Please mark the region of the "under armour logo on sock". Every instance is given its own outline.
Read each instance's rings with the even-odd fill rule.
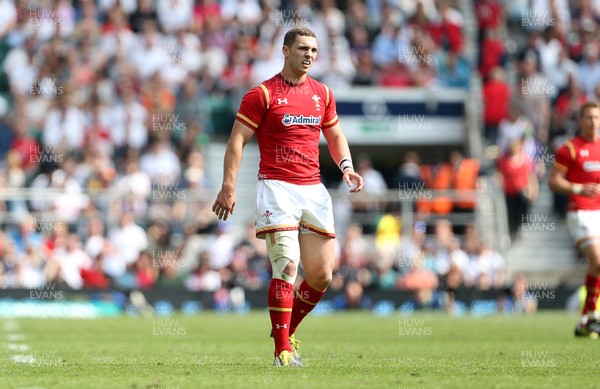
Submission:
[[[287,329],[287,327],[288,329],[287,324],[279,325],[281,324],[277,324],[275,325],[276,329],[280,329],[282,328]]]

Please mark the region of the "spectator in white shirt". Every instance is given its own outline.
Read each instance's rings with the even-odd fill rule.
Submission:
[[[130,13],[134,12],[137,7],[137,0],[98,0],[98,5],[99,11],[103,13],[107,13],[116,6],[119,6],[122,11],[126,14],[130,14]]]
[[[147,153],[143,154],[140,160],[140,168],[149,175],[153,183],[173,183],[178,181],[181,170],[180,162],[177,156],[170,148],[168,141],[164,140],[154,140],[151,144]]]
[[[71,289],[81,289],[83,286],[83,281],[81,277],[81,270],[89,268],[92,266],[92,261],[88,254],[82,249],[79,237],[75,234],[70,234],[67,239],[66,247],[57,249],[53,259],[58,265],[58,275]]]
[[[0,0],[0,37],[4,37],[16,26],[17,18],[17,11],[13,1],[11,0]]]
[[[173,33],[178,30],[190,28],[193,12],[193,1],[189,0],[158,0],[157,5],[157,10],[158,18],[163,30],[166,33]]]
[[[149,175],[145,172],[140,170],[138,160],[132,159],[127,162],[125,175],[119,178],[115,184],[114,188],[121,198],[121,209],[132,212],[138,216],[143,216],[147,209],[147,199],[150,195],[151,191],[151,181]]]
[[[148,242],[146,234],[143,228],[134,223],[134,216],[132,213],[124,213],[121,217],[120,222],[118,227],[113,228],[109,234],[109,240],[111,245],[114,249],[113,255],[108,256],[103,263],[104,272],[113,277],[118,277],[124,274],[128,265],[136,261],[140,253],[147,248]]]
[[[119,85],[120,98],[109,110],[109,115],[111,120],[110,135],[113,144],[118,148],[128,147],[139,150],[146,145],[148,138],[148,133],[145,122],[147,118],[148,114],[144,107],[137,99],[130,80],[125,77]]]
[[[557,93],[567,88],[569,84],[569,77],[576,77],[578,72],[578,66],[576,62],[570,59],[566,48],[561,48],[558,54],[557,64],[546,74],[551,84],[555,86]]]
[[[129,55],[129,60],[135,68],[138,75],[143,79],[148,79],[155,73],[168,64],[168,60],[173,47],[167,44],[164,38],[158,29],[157,23],[153,20],[147,20],[142,24],[143,32],[139,37],[135,48]]]
[[[103,34],[100,46],[103,52],[110,57],[122,57],[126,58],[135,48],[138,43],[135,35],[128,27],[128,23],[126,18],[122,11],[118,8],[114,8],[108,13],[108,17],[112,26],[112,30],[104,34]]]
[[[217,230],[213,238],[207,242],[207,250],[209,257],[210,268],[218,271],[223,269],[231,263],[235,244],[235,239],[231,231],[232,226],[230,222],[222,221],[218,221]]]
[[[508,116],[500,121],[499,126],[499,133],[497,143],[497,145],[501,154],[507,151],[510,145],[514,140],[522,138],[527,134],[533,134],[534,132],[533,124],[531,122],[526,116],[522,114],[522,111],[519,106],[514,103],[509,106]]]
[[[387,185],[381,173],[373,168],[372,162],[370,158],[367,154],[362,154],[357,157],[357,171],[363,178],[365,184],[364,189],[364,193],[371,195],[383,195],[387,190]]]
[[[23,45],[10,50],[6,56],[2,67],[8,78],[12,93],[19,95],[37,95],[35,88],[32,81],[36,79],[38,72],[35,53],[36,49],[36,42],[33,37],[29,37],[25,41]]]
[[[595,41],[594,43],[588,43],[584,49],[584,59],[579,64],[579,81],[583,88],[589,100],[594,100],[594,90],[596,86],[600,85],[600,51]]]
[[[86,123],[85,116],[81,110],[70,103],[70,98],[67,94],[63,94],[56,99],[56,106],[50,110],[45,120],[43,135],[43,144],[55,150],[72,149],[78,149],[82,148],[84,140],[84,131]]]
[[[229,23],[236,21],[243,25],[257,26],[259,23],[262,15],[262,11],[258,1],[256,0],[224,0],[222,5],[221,12],[224,20]]]
[[[88,235],[84,247],[86,252],[92,259],[96,259],[99,255],[104,254],[108,252],[110,246],[108,241],[104,235],[104,224],[102,220],[98,218],[95,218],[90,220],[88,228]]]

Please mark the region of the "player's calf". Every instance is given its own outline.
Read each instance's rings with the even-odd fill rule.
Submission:
[[[293,288],[297,273],[297,267],[300,260],[300,255],[297,231],[282,231],[268,234],[266,238],[267,248],[268,253],[272,266],[273,277],[270,284],[268,293],[269,311],[271,320],[273,337],[275,344],[275,355],[277,358],[281,357],[283,351],[292,352],[292,348],[289,341],[289,337],[290,323],[294,298],[294,293]],[[286,353],[283,353],[284,359],[280,360],[284,366]]]

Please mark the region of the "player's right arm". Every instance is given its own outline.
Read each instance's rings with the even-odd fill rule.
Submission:
[[[571,147],[563,146],[558,149],[556,155],[556,159],[549,178],[548,185],[553,192],[564,195],[579,194],[588,197],[593,197],[600,194],[600,185],[593,183],[574,183],[569,181],[566,176],[570,166],[574,160],[573,156],[575,152]]]
[[[224,160],[224,169],[222,186],[212,207],[213,212],[222,220],[227,220],[229,214],[232,214],[235,206],[235,191],[237,175],[242,158],[243,148],[248,142],[259,128],[269,104],[269,95],[266,87],[262,86],[251,89],[243,98],[238,111],[226,149]]]
[[[222,220],[227,220],[229,214],[232,214],[235,206],[235,191],[237,175],[242,158],[243,148],[250,140],[255,132],[237,119],[234,123],[231,135],[227,144],[224,160],[224,169],[222,185],[221,189],[217,196],[212,208],[213,212]]]
[[[600,186],[595,183],[591,183],[579,184],[570,182],[566,178],[566,173],[554,168],[553,169],[550,174],[549,182],[548,183],[551,190],[557,193],[564,195],[580,194],[587,197],[594,197],[600,195]],[[581,184],[581,187],[577,186]]]

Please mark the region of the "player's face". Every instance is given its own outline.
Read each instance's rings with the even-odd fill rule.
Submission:
[[[316,60],[318,48],[316,38],[307,36],[298,36],[290,48],[284,46],[284,54],[288,65],[296,74],[306,74]]]
[[[585,110],[584,114],[580,118],[580,126],[582,131],[582,135],[586,138],[595,140],[598,136],[600,128],[600,108],[596,108],[592,107]]]

